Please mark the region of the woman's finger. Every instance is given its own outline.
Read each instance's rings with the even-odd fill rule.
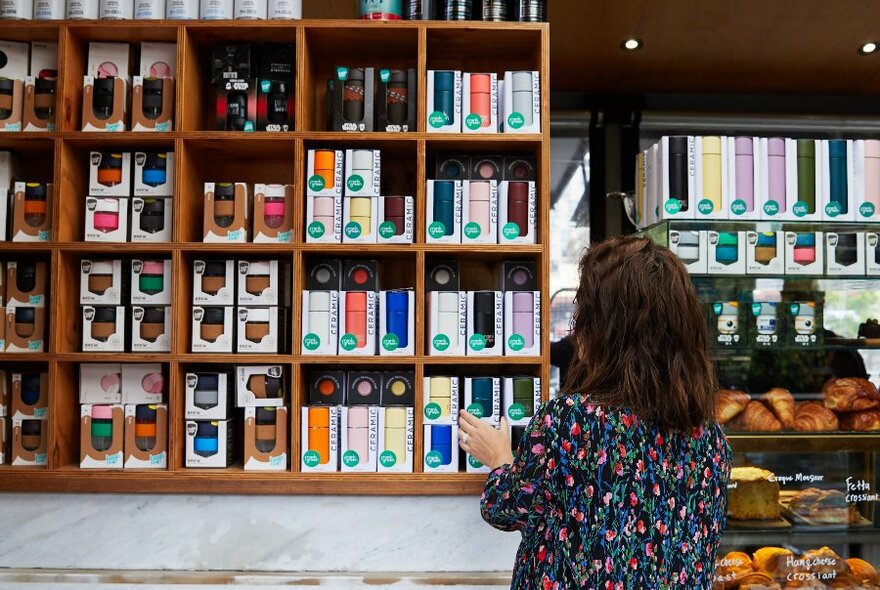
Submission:
[[[476,428],[481,424],[480,420],[465,410],[460,411],[461,422],[466,423]]]

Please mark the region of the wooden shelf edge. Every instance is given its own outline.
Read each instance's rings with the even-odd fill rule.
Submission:
[[[800,453],[819,452],[839,452],[858,451],[873,452],[880,448],[880,433],[840,433],[811,433],[749,434],[733,433],[726,435],[734,452],[796,452]]]

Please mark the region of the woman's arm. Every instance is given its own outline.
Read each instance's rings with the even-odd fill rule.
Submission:
[[[481,500],[481,512],[485,521],[494,527],[506,531],[519,530],[527,527],[530,517],[540,516],[543,512],[547,496],[552,494],[552,475],[559,463],[558,441],[559,410],[565,407],[556,400],[543,405],[532,419],[520,443],[512,464],[503,465],[494,470],[489,476]]]

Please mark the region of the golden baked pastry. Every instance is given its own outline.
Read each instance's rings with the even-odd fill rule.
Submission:
[[[773,388],[764,394],[762,398],[768,405],[776,417],[781,423],[784,429],[790,429],[794,426],[795,402],[793,395],[787,390],[782,388]]]
[[[716,559],[715,568],[713,578],[713,587],[717,590],[721,590],[729,588],[737,588],[741,580],[747,575],[753,572],[752,562],[751,558],[748,554],[740,552],[731,552]]]
[[[782,430],[782,423],[768,410],[764,404],[758,401],[752,401],[747,404],[745,409],[731,424],[731,429],[749,432],[777,432]]]
[[[773,587],[774,581],[768,574],[761,572],[753,572],[748,574],[740,580],[738,588],[741,590],[744,588],[756,589],[761,588],[769,588]]]
[[[732,485],[728,491],[728,510],[730,518],[736,520],[771,520],[780,518],[780,510],[779,501],[780,487],[772,472],[754,467],[736,467],[731,470],[730,481]]]
[[[794,495],[789,504],[789,509],[801,516],[817,524],[853,524],[859,522],[860,518],[857,507],[846,502],[845,496],[842,492],[835,490],[822,490],[814,488],[809,488]]]
[[[788,558],[793,558],[794,554],[790,550],[779,547],[765,547],[760,549],[753,554],[753,565],[756,571],[765,573],[774,578],[785,579],[792,570],[787,563]]]
[[[716,420],[719,424],[725,424],[741,413],[745,409],[751,398],[747,393],[737,390],[725,390],[718,391],[715,408]]]
[[[849,574],[849,567],[846,561],[835,552],[826,546],[821,548],[804,552],[800,559],[811,562],[809,568],[809,572],[818,574],[822,579],[831,580],[839,576],[845,575]]]
[[[840,415],[840,429],[850,431],[880,431],[880,410],[864,410],[864,411],[845,413]]]
[[[857,558],[851,558],[846,560],[846,562],[850,569],[851,575],[859,584],[880,584],[880,575],[874,567],[867,561]]]
[[[823,393],[825,406],[833,410],[843,412],[867,410],[880,407],[880,394],[874,384],[866,379],[858,378],[830,379],[823,387]]]
[[[836,414],[819,402],[804,402],[797,405],[795,414],[794,427],[796,431],[809,432],[832,431],[838,430],[839,426],[839,422]]]

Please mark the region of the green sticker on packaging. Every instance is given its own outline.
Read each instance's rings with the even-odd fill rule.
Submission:
[[[396,455],[393,451],[387,450],[381,453],[378,458],[379,464],[383,467],[388,468],[393,467],[397,463],[397,459]]]
[[[255,127],[253,122],[251,121],[246,121],[244,125],[243,130],[246,132],[251,132],[255,131]]]
[[[358,174],[353,174],[348,178],[347,183],[347,189],[353,192],[357,192],[362,191],[365,185],[365,182],[362,176]]]
[[[473,403],[466,408],[467,412],[478,418],[483,418],[484,416],[483,406],[481,404]]]
[[[349,70],[347,67],[343,66],[339,66],[338,68],[337,66],[337,76],[339,80],[343,81],[347,80],[348,76]]]
[[[430,126],[436,129],[439,129],[447,124],[447,117],[443,113],[439,111],[435,111],[429,115],[428,120]]]
[[[342,459],[343,464],[347,467],[352,468],[357,466],[360,462],[359,456],[357,452],[353,450],[348,450],[343,454]]]
[[[521,113],[517,112],[512,112],[508,117],[508,124],[512,129],[517,130],[521,128],[525,125],[525,118]]]
[[[523,419],[526,415],[525,408],[522,404],[517,404],[515,403],[510,406],[507,413],[510,420],[518,421]]]
[[[321,345],[320,336],[314,333],[307,333],[303,338],[303,347],[310,351],[314,351],[318,349]]]
[[[357,339],[355,335],[347,333],[341,337],[340,342],[340,346],[346,351],[352,351],[356,348],[357,344]]]
[[[747,207],[745,201],[741,199],[735,199],[731,204],[730,211],[735,215],[742,215],[747,212]]]
[[[481,228],[479,224],[475,222],[470,222],[465,225],[463,230],[463,234],[469,239],[476,239],[480,237],[481,233]]]
[[[360,224],[356,222],[349,222],[345,227],[345,235],[350,239],[356,239],[360,237],[362,233],[362,229]]]
[[[875,204],[868,202],[864,202],[859,208],[859,212],[862,217],[868,218],[872,217],[875,213]]]
[[[760,303],[752,303],[752,312],[753,316],[759,316],[761,312],[762,308],[762,304]]]
[[[446,233],[445,225],[439,221],[435,221],[429,225],[428,230],[429,236],[433,239],[440,239],[444,237]]]
[[[432,343],[434,349],[438,351],[443,352],[449,348],[451,343],[449,337],[445,334],[440,333],[434,336]]]
[[[509,222],[502,227],[502,235],[505,239],[510,240],[514,240],[520,236],[520,230],[519,225],[513,222]]]
[[[314,175],[308,179],[308,186],[310,190],[316,192],[323,191],[326,185],[325,181],[323,177],[319,175]]]
[[[472,113],[465,118],[465,124],[468,129],[472,131],[475,131],[482,127],[483,122],[482,117],[478,114]]]
[[[302,459],[303,463],[306,467],[313,468],[317,467],[320,463],[320,456],[318,452],[313,450],[309,450],[304,454]]]
[[[399,345],[399,339],[397,335],[392,333],[389,333],[382,338],[382,345],[383,349],[390,352],[398,349]]]
[[[714,303],[713,306],[713,311],[715,315],[719,315],[722,313],[723,309],[723,303]]]
[[[472,456],[468,455],[468,462],[471,467],[477,469],[483,467],[483,464],[478,461],[477,459]]]
[[[800,308],[800,304],[798,303],[793,303],[791,304],[790,305],[790,311],[793,316],[795,316],[799,315]]]
[[[512,334],[508,339],[508,347],[513,351],[518,351],[522,350],[525,346],[525,341],[522,335],[518,334]]]
[[[470,349],[477,352],[481,351],[485,348],[487,344],[487,340],[485,336],[481,334],[474,334],[469,338],[469,343]]]
[[[671,215],[675,215],[681,212],[682,207],[681,202],[677,199],[668,199],[665,204],[664,208],[667,214]]]
[[[429,420],[437,420],[441,417],[442,411],[438,403],[431,402],[425,406],[424,411],[425,417]]]
[[[272,84],[271,80],[263,80],[260,82],[261,88],[261,92],[265,94],[269,93],[271,89],[272,85]]]
[[[380,77],[380,79],[382,82],[387,84],[390,80],[391,75],[391,71],[388,69],[381,69],[379,73]]]
[[[396,224],[390,221],[385,221],[379,225],[378,232],[380,237],[384,239],[390,239],[396,235]]]
[[[792,213],[797,217],[803,217],[808,214],[809,210],[808,204],[804,201],[797,201],[792,208]]]
[[[703,199],[699,201],[697,208],[698,212],[703,215],[708,215],[712,213],[714,209],[714,204],[711,200],[707,199]]]
[[[323,237],[325,233],[325,228],[323,223],[315,221],[310,223],[307,229],[308,234],[311,238],[316,239]]]
[[[437,451],[431,451],[425,455],[425,463],[428,467],[433,469],[441,466],[443,462],[442,455]]]
[[[774,200],[768,200],[764,205],[763,210],[764,208],[764,213],[770,216],[776,216],[779,212],[779,204]]]
[[[841,213],[841,207],[840,203],[836,202],[831,202],[827,204],[825,208],[825,212],[828,216],[833,218],[839,216]]]

